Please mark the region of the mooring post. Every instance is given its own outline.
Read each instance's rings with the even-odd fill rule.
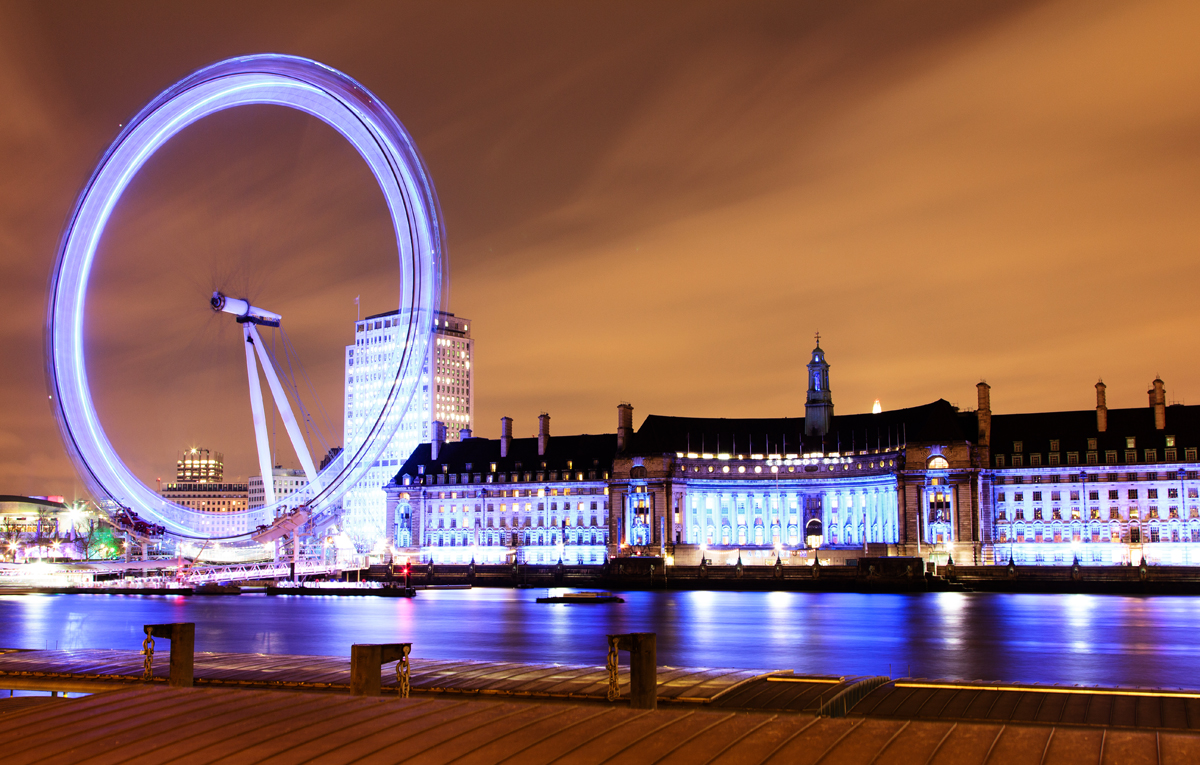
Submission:
[[[411,643],[397,644],[352,644],[351,661],[351,696],[381,696],[381,671],[384,664],[398,661],[397,674],[400,695],[406,699],[409,695],[409,668],[408,657],[411,650]]]
[[[172,687],[192,687],[194,683],[194,655],[195,623],[174,623],[172,624],[144,625],[144,632],[151,641],[150,650],[152,651],[152,638],[168,639],[171,643],[168,685]],[[147,667],[152,657],[152,653],[147,658]]]
[[[630,708],[653,710],[657,708],[657,675],[656,652],[656,633],[631,633],[615,636],[617,649],[630,652]]]

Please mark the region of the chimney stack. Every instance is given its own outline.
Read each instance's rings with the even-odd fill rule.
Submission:
[[[633,408],[631,404],[622,402],[618,407],[617,448],[619,452],[623,452],[631,445],[633,414]]]
[[[550,416],[544,412],[539,415],[538,450],[539,456],[544,456],[547,450],[550,433]]]
[[[459,437],[460,441],[468,439],[472,437],[472,430],[469,428],[461,428],[459,432]]]
[[[440,451],[446,439],[446,428],[444,423],[439,421],[434,421],[432,425],[431,450],[431,459],[438,460]]]
[[[991,420],[990,397],[990,386],[984,380],[977,384],[978,402],[977,410],[978,428],[978,445],[982,447],[988,447],[990,443]]]
[[[1165,420],[1165,408],[1166,404],[1165,393],[1165,386],[1163,380],[1157,375],[1150,392],[1151,398],[1151,404],[1154,410],[1155,426],[1157,430],[1164,430],[1166,425]]]
[[[501,458],[506,458],[512,443],[512,428],[513,420],[509,417],[501,417],[501,424],[500,447],[500,454]]]
[[[1107,419],[1108,411],[1106,403],[1106,387],[1102,380],[1095,384],[1096,392],[1096,406],[1097,428],[1098,432],[1106,432],[1107,428]]]

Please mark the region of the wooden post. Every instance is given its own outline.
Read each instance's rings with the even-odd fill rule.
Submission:
[[[194,683],[194,655],[195,623],[174,623],[173,624],[145,625],[143,630],[152,637],[167,639],[171,644],[168,686],[173,687],[192,687]]]
[[[632,633],[618,636],[617,648],[630,653],[630,708],[653,710],[657,708],[657,675],[656,652],[656,633]]]
[[[411,648],[411,643],[402,643],[398,644],[352,644],[351,661],[351,696],[381,696],[381,671],[384,664],[403,660]]]

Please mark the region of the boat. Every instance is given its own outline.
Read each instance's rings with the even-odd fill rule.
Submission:
[[[625,602],[623,598],[606,591],[586,591],[565,593],[536,598],[536,603],[563,603],[586,604]]]

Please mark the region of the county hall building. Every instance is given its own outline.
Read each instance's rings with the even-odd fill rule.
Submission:
[[[1162,380],[1154,381],[1148,408],[1108,410],[1103,382],[1098,384],[1096,410],[1024,414],[992,414],[989,385],[979,383],[977,409],[963,412],[944,400],[906,409],[836,416],[825,353],[817,344],[809,359],[804,417],[752,419],[698,418],[650,415],[635,430],[632,405],[618,405],[615,435],[549,437],[549,416],[541,416],[538,438],[512,439],[510,418],[503,418],[500,440],[464,436],[455,444],[440,438],[418,447],[386,489],[391,538],[411,542],[407,552],[434,561],[596,562],[622,555],[660,555],[677,564],[765,564],[838,564],[866,556],[907,555],[938,562],[1049,564],[1200,563],[1200,464],[1197,460],[1199,407],[1167,406]]]

